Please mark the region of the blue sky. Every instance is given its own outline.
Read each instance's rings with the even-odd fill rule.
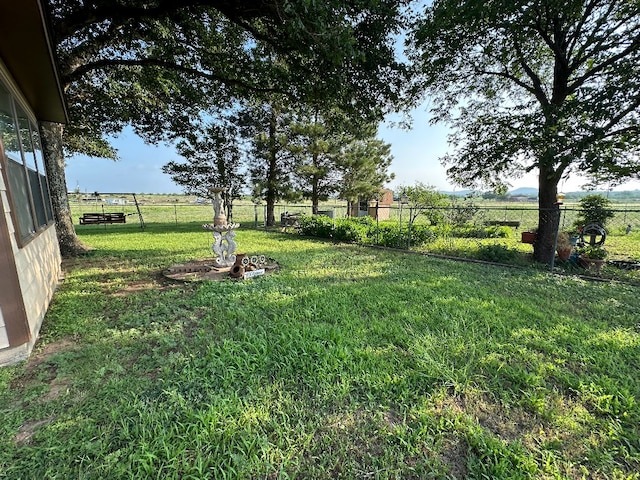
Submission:
[[[70,192],[78,187],[82,192],[145,193],[182,193],[181,188],[174,184],[169,176],[162,173],[162,166],[172,160],[182,160],[172,147],[163,144],[157,145],[146,145],[131,129],[127,129],[112,142],[119,152],[120,160],[116,161],[77,156],[68,159],[66,173],[67,185]],[[410,185],[418,181],[434,186],[443,191],[452,191],[457,188],[447,180],[445,169],[437,159],[447,152],[447,128],[441,125],[433,126],[429,125],[427,112],[423,108],[413,111],[413,127],[410,131],[385,125],[380,129],[379,137],[391,145],[394,159],[390,170],[397,176],[388,187],[392,189],[400,185]],[[560,184],[560,190],[567,192],[578,190],[585,181],[579,178],[573,178]],[[535,174],[512,182],[512,188],[538,186]],[[634,182],[616,188],[616,190],[629,190],[640,189],[640,182]]]

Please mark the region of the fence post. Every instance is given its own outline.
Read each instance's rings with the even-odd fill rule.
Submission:
[[[174,212],[175,224],[178,225],[177,210],[177,204],[178,200],[176,198],[174,205]]]
[[[550,266],[551,272],[553,272],[555,264],[555,258],[556,252],[559,233],[561,213],[560,205],[562,204],[560,201],[556,203],[557,208],[556,213],[555,232],[554,239],[552,256]]]
[[[379,202],[380,201],[376,200],[376,245],[379,245]]]
[[[413,218],[412,212],[414,207],[410,207],[409,216],[410,214],[408,226],[407,245],[407,250],[410,250],[411,240],[411,230]]]

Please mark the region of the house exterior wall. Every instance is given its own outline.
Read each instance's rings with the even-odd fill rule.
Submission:
[[[22,299],[14,298],[13,301],[23,301],[26,316],[27,328],[30,335],[27,341],[19,345],[10,345],[9,336],[6,325],[8,321],[25,321],[19,318],[5,318],[6,305],[0,304],[0,366],[17,362],[26,359],[29,355],[33,347],[61,274],[61,259],[54,224],[40,232],[38,236],[21,249],[18,244],[5,182],[4,176],[0,174],[0,201],[8,230],[8,238],[11,244],[11,248],[14,261],[8,268],[14,268],[19,282],[18,288],[22,295]],[[3,269],[8,266],[2,265]]]
[[[42,162],[35,138],[38,134],[33,112],[0,59],[0,80],[5,96],[9,93],[24,114],[33,147],[30,151],[12,144],[11,161],[0,136],[0,232],[0,271],[2,275],[0,283],[0,366],[10,364],[27,358],[33,347],[61,274],[61,258],[55,228],[50,209],[42,206],[38,211],[42,218],[38,218],[32,203],[25,203],[8,182],[12,173],[9,169],[9,162],[14,162],[14,173],[17,158],[21,158],[26,172],[31,172],[24,177],[29,179],[31,188],[25,187],[31,202],[36,198],[41,206],[49,201]],[[19,231],[16,221],[20,214],[17,209],[21,207],[24,215],[25,205],[29,205],[34,220],[33,231]],[[10,121],[5,112],[4,122]],[[5,130],[11,123],[4,123]],[[10,140],[11,135],[4,130]]]

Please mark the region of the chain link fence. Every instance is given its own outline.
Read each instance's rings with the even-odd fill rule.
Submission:
[[[130,198],[119,198],[106,201],[100,198],[78,199],[70,196],[70,205],[74,223],[79,224],[79,218],[87,213],[124,213],[127,219],[127,223],[139,223],[138,209],[145,223],[168,223],[181,224],[197,222],[202,223],[212,223],[214,212],[211,202],[205,202],[183,203],[179,202],[161,203],[147,203],[139,200],[138,205]],[[232,209],[232,216],[227,220],[239,223],[246,227],[265,228],[266,205],[243,202],[234,202]],[[277,204],[274,208],[275,219],[278,226],[283,214],[312,215],[312,208],[310,204]],[[319,210],[319,214],[326,215],[332,218],[346,218],[347,210],[346,203],[323,203]]]
[[[359,220],[368,227],[359,242],[447,256],[469,258],[521,265],[532,265],[533,240],[525,238],[538,227],[540,222],[551,223],[554,231],[575,234],[583,226],[579,224],[580,210],[579,205],[563,205],[547,211],[540,211],[535,204],[475,205],[461,203],[450,207],[422,208],[399,204],[380,206],[370,205],[366,219]],[[640,282],[640,205],[614,205],[611,209],[614,217],[607,219],[604,246],[608,253],[606,267],[597,275],[609,278],[631,278]],[[209,203],[194,203],[134,204],[130,201],[113,204],[95,201],[71,202],[72,212],[75,221],[85,213],[125,213],[128,225],[139,225],[138,208],[145,224],[203,224],[213,222],[213,206]],[[244,228],[266,228],[266,205],[238,202],[233,205],[231,221],[240,223]],[[297,228],[285,228],[284,217],[311,218],[312,208],[310,204],[276,204],[274,211],[277,231],[300,232]],[[347,202],[329,202],[320,205],[319,212],[334,231],[347,217]],[[581,272],[574,255],[569,261],[555,258],[550,268]]]

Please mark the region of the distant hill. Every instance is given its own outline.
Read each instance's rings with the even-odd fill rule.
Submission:
[[[613,202],[621,203],[623,202],[640,201],[640,190],[630,190],[628,191],[581,191],[565,192],[567,201],[576,202],[587,195],[598,194],[608,198]],[[538,198],[538,189],[531,187],[521,187],[508,192],[508,196],[517,197],[523,197]],[[482,192],[465,189],[467,190],[444,191],[439,192],[451,196],[464,197],[473,193],[478,194]]]
[[[525,187],[521,187],[519,188],[508,192],[508,194],[514,196],[530,196],[537,197],[538,193],[538,189],[537,188]]]
[[[472,190],[458,190],[456,191],[440,191],[440,193],[451,196],[455,196],[464,197],[469,195],[470,194],[476,192]]]

